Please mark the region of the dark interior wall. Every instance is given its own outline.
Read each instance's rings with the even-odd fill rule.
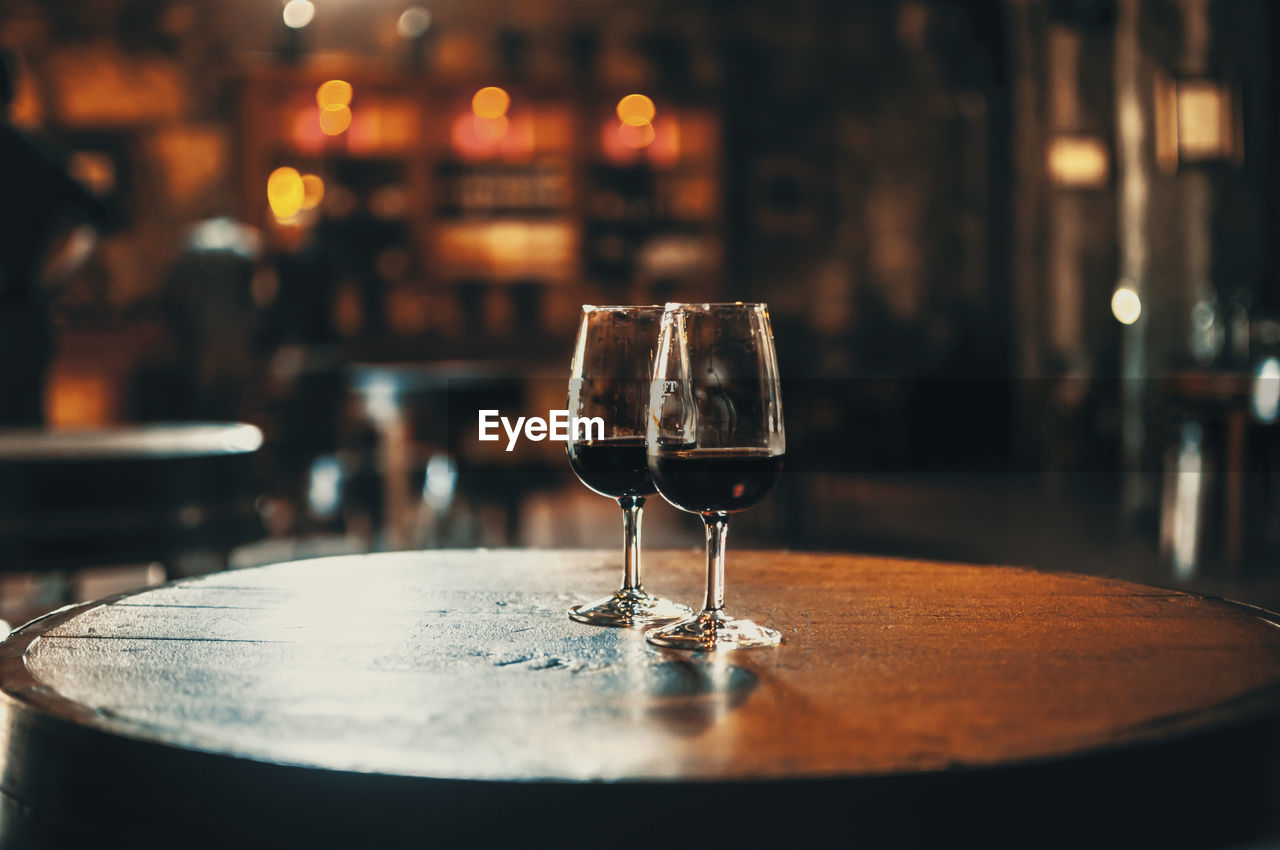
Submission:
[[[899,357],[883,356],[907,375],[926,367],[946,344],[957,314],[968,308],[984,314],[1004,300],[991,251],[991,218],[1007,183],[1003,161],[990,155],[1007,133],[1002,74],[1001,16],[982,13],[984,4],[798,4],[758,4],[758,11],[735,19],[726,51],[726,110],[738,191],[735,271],[756,293],[771,290],[782,309],[799,312],[825,311],[833,299],[858,323],[860,311],[921,328],[925,338]],[[832,262],[842,265],[845,293],[829,281],[821,302],[810,297]],[[780,19],[808,7],[813,24],[798,27]]]
[[[1217,170],[1213,211],[1213,276],[1219,296],[1224,302],[1236,297],[1246,297],[1251,304],[1276,306],[1273,261],[1276,196],[1269,178],[1275,171],[1275,147],[1271,142],[1275,116],[1272,53],[1275,4],[1257,0],[1221,3],[1210,6],[1210,23],[1213,33],[1208,72],[1237,84],[1241,102],[1240,118],[1244,156],[1237,167]]]
[[[754,4],[725,17],[725,132],[729,148],[731,253],[726,292],[770,301],[785,375],[812,380],[810,398],[793,398],[794,420],[839,422],[830,433],[812,436],[826,447],[825,459],[845,456],[856,469],[936,468],[967,462],[985,468],[1009,458],[1011,367],[1009,287],[1010,114],[1003,8],[998,3]]]

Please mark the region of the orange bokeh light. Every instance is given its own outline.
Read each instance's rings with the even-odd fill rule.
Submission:
[[[491,145],[501,140],[507,133],[509,122],[505,115],[491,118],[475,117],[474,126],[476,137],[482,144]]]
[[[267,183],[267,199],[273,214],[278,220],[288,220],[294,218],[304,206],[306,193],[303,178],[295,168],[285,166],[277,168],[269,175]]]
[[[353,87],[346,81],[338,79],[323,82],[316,90],[316,100],[318,107],[322,109],[331,105],[349,106],[353,95]]]
[[[633,149],[639,149],[647,147],[654,141],[655,135],[654,127],[649,121],[634,117],[623,121],[618,128],[619,135],[626,146]]]
[[[648,157],[655,164],[666,166],[675,164],[680,160],[682,151],[681,140],[681,126],[674,116],[669,113],[663,119],[654,122],[655,137],[653,143],[647,150]]]
[[[652,100],[643,94],[634,93],[624,96],[618,103],[616,109],[619,120],[625,123],[630,121],[635,122],[637,126],[642,123],[651,123],[656,115],[656,108]]]
[[[527,115],[510,118],[503,116],[492,119],[483,119],[468,113],[462,113],[456,117],[451,126],[451,141],[454,152],[464,159],[479,160],[497,157],[517,157],[526,156],[534,150],[535,140],[533,123]]]
[[[319,115],[319,124],[323,133],[332,136],[339,135],[347,130],[352,120],[351,110],[346,105],[338,104],[331,104],[321,109]]]
[[[304,190],[304,197],[301,209],[310,210],[316,208],[324,198],[325,186],[322,178],[314,174],[304,174],[301,178]]]
[[[484,119],[496,119],[505,116],[510,104],[510,96],[504,89],[494,86],[488,86],[478,90],[472,98],[472,111],[477,118]]]

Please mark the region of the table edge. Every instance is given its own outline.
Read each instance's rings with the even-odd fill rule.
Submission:
[[[0,642],[0,729],[7,725],[5,715],[24,712],[41,722],[63,724],[96,734],[184,752],[196,756],[238,760],[299,770],[358,776],[379,776],[404,781],[515,784],[541,783],[569,785],[746,785],[835,781],[872,781],[880,779],[995,772],[1078,763],[1168,743],[1189,742],[1266,721],[1280,721],[1280,679],[1209,707],[1157,718],[1116,730],[1126,738],[1066,753],[1026,757],[992,763],[960,763],[931,768],[858,773],[817,773],[780,777],[766,776],[694,779],[655,777],[629,777],[614,779],[581,779],[561,777],[493,778],[482,779],[418,774],[367,772],[315,764],[282,761],[145,737],[142,723],[123,730],[111,726],[97,711],[64,697],[39,680],[25,665],[26,653],[48,631],[88,611],[161,588],[197,581],[205,576],[187,577],[60,608],[25,623]],[[1142,584],[1121,579],[1011,565],[951,562],[903,557],[826,552],[798,553],[777,548],[748,551],[881,560],[1008,570],[1097,580],[1178,595],[1238,610],[1279,629],[1280,615],[1263,607],[1222,597]],[[613,556],[612,549],[531,549],[512,547],[487,549],[402,550],[354,555],[325,555],[245,568],[255,570],[314,561],[437,553],[598,553],[603,557]],[[658,552],[688,552],[684,548]]]

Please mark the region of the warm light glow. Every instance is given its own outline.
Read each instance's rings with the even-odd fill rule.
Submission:
[[[324,182],[319,176],[312,174],[305,174],[301,178],[304,189],[304,197],[301,209],[308,210],[316,208],[324,198],[325,188]]]
[[[319,117],[319,124],[323,133],[330,136],[339,135],[348,129],[352,120],[351,110],[345,105],[339,104],[332,104],[320,110]]]
[[[322,109],[331,105],[349,106],[351,102],[353,91],[351,84],[343,80],[334,79],[324,82],[316,89],[316,100],[318,107]]]
[[[1182,155],[1189,159],[1210,159],[1227,155],[1226,137],[1229,130],[1227,99],[1221,87],[1211,81],[1183,81],[1177,87],[1177,127],[1179,146]]]
[[[510,96],[504,89],[494,86],[488,86],[477,91],[472,100],[472,110],[476,117],[483,119],[494,119],[504,117],[510,105]]]
[[[535,150],[537,142],[536,137],[535,123],[529,111],[525,111],[521,114],[511,117],[502,140],[502,152],[504,156],[521,157],[529,155]]]
[[[673,165],[681,159],[681,136],[680,125],[673,115],[669,114],[662,119],[653,122],[655,135],[654,141],[647,151],[650,161],[657,165],[668,166]],[[682,181],[685,188],[689,185],[688,181]]]
[[[652,122],[656,114],[656,109],[652,99],[642,94],[630,94],[623,97],[618,103],[616,109],[619,120],[625,123],[633,119],[637,124]]]
[[[466,276],[473,275],[497,279],[512,279],[523,276],[533,276],[564,281],[579,249],[578,235],[571,225],[560,222],[525,222],[505,220],[473,221],[443,225],[435,235],[432,255],[453,274]]]
[[[414,6],[406,9],[400,16],[397,22],[397,32],[402,38],[409,39],[419,38],[424,35],[430,26],[432,18],[429,10],[419,6]]]
[[[112,384],[102,375],[75,374],[54,369],[49,378],[45,401],[45,415],[49,426],[53,428],[72,428],[101,427],[111,422],[113,415]]]
[[[1127,286],[1121,286],[1114,291],[1111,301],[1111,306],[1114,317],[1124,325],[1133,325],[1141,315],[1141,300],[1136,291]]]
[[[468,113],[462,113],[453,121],[451,129],[451,142],[456,153],[465,159],[479,159],[491,157],[499,153],[499,143],[503,142],[509,128],[509,120],[504,116],[491,119],[480,118]]]
[[[115,163],[108,154],[97,151],[76,151],[68,158],[67,167],[72,176],[99,197],[106,197],[116,188],[116,172]]]
[[[382,155],[409,151],[415,147],[419,125],[418,105],[407,98],[395,98],[383,97],[376,100],[362,102],[359,110],[354,112],[351,125],[346,135],[347,149],[352,156],[359,156],[369,154]],[[469,113],[465,113],[468,120],[472,117]]]
[[[633,149],[640,149],[649,146],[655,138],[655,130],[649,121],[636,118],[629,118],[620,124],[618,132],[624,144]]]
[[[37,128],[41,125],[45,110],[41,98],[39,89],[31,74],[19,73],[14,98],[10,105],[9,119],[12,124],[20,128],[32,129]]]
[[[1057,185],[1067,187],[1101,188],[1105,186],[1109,178],[1109,158],[1107,148],[1101,139],[1081,136],[1062,136],[1051,140],[1048,156],[1048,167],[1050,175]]]
[[[1182,164],[1221,161],[1240,162],[1243,155],[1237,88],[1219,80],[1202,78],[1194,79],[1175,79],[1159,72],[1154,79],[1154,117],[1157,165],[1163,173],[1174,174]]]
[[[313,19],[315,12],[315,8],[311,0],[291,0],[283,7],[283,20],[285,25],[293,29],[299,29],[308,25]]]
[[[508,130],[509,122],[504,115],[491,118],[477,117],[473,121],[476,138],[481,144],[492,145],[502,140]]]
[[[269,206],[277,219],[284,221],[294,218],[303,208],[306,194],[303,179],[297,170],[291,167],[279,167],[270,174],[267,184],[267,195]]]
[[[296,153],[313,155],[323,153],[327,138],[320,129],[317,119],[317,109],[310,105],[299,105],[287,116],[288,131],[286,135]]]

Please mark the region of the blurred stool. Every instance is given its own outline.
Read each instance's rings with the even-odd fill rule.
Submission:
[[[261,525],[255,506],[257,491],[252,459],[262,442],[262,433],[252,425],[236,423],[187,423],[85,430],[0,429],[0,572],[70,572],[88,568],[159,564],[170,578],[225,568],[227,555],[235,547],[261,535]]]
[[[1170,386],[1172,403],[1179,412],[1180,420],[1177,444],[1165,454],[1160,517],[1160,552],[1171,562],[1177,578],[1189,579],[1201,569],[1206,542],[1220,528],[1222,563],[1230,575],[1239,571],[1245,535],[1245,467],[1250,379],[1243,371],[1189,370],[1175,374]]]

